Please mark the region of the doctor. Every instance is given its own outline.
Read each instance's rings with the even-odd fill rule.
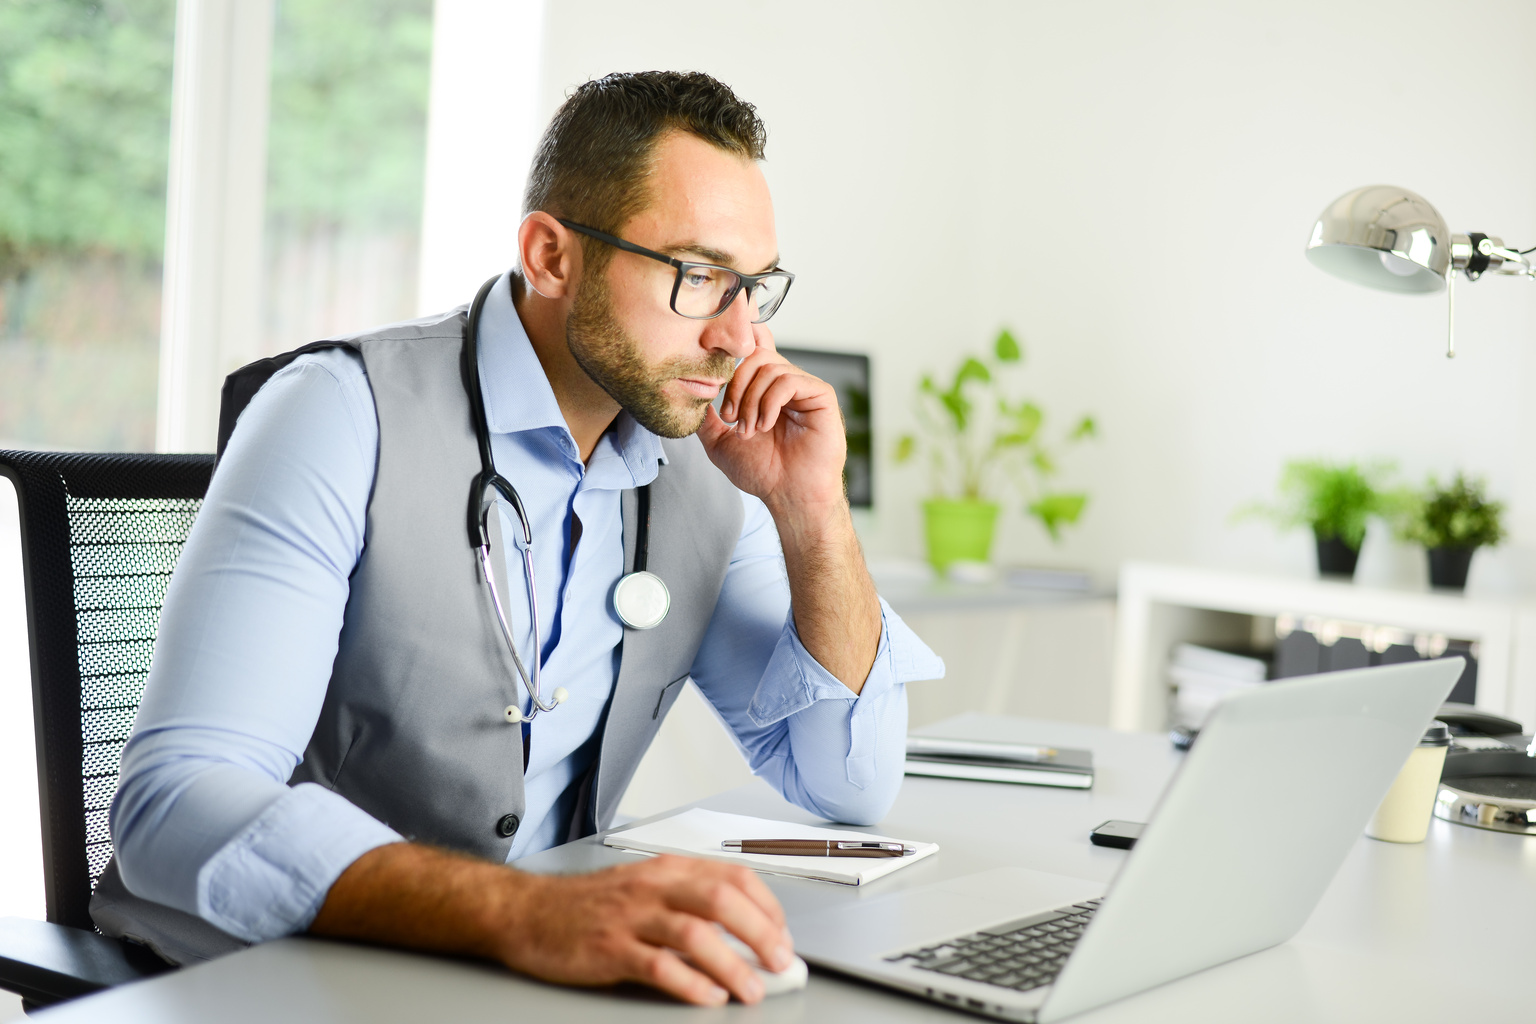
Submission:
[[[103,932],[137,938],[180,963],[299,931],[487,958],[540,978],[584,986],[637,980],[699,1005],[762,998],[762,983],[717,933],[724,926],[772,966],[787,965],[792,947],[778,902],[750,870],[665,856],[572,878],[529,875],[505,863],[609,825],[623,790],[685,679],[691,677],[734,734],[753,769],[797,805],[826,818],[870,824],[883,817],[901,784],[908,681],[939,677],[943,666],[877,597],[861,557],[843,490],[844,432],[833,389],[780,358],[765,322],[787,293],[761,161],[766,133],[752,106],[704,74],[611,74],[580,87],[557,112],[536,153],[516,241],[518,269],[489,284],[479,311],[475,362],[483,414],[467,396],[465,309],[320,344],[242,370],[226,390],[226,417],[239,416],[167,596],[152,671],[111,812],[116,852],[91,906]],[[465,529],[465,499],[482,463],[473,428],[482,413],[495,470],[521,494],[531,538],[502,497],[487,518],[504,635]],[[671,608],[659,626],[639,629],[614,606],[614,588],[642,562],[668,586]],[[541,712],[519,680],[513,654],[545,681]]]

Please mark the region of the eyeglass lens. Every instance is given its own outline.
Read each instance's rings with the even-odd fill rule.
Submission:
[[[681,270],[675,293],[673,306],[676,312],[686,317],[704,319],[717,315],[736,297],[743,283],[742,278],[726,269],[708,266],[689,266]],[[756,283],[747,296],[754,323],[761,323],[771,317],[787,293],[789,277],[776,275],[764,278]]]

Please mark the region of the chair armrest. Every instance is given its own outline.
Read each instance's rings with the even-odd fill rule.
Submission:
[[[77,928],[24,918],[0,917],[0,988],[20,995],[30,1005],[43,1006],[150,976],[172,968],[146,948]]]

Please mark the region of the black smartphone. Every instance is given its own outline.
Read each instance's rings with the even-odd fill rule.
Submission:
[[[1110,820],[1100,825],[1090,833],[1090,841],[1095,845],[1125,849],[1131,849],[1144,828],[1144,824],[1130,821]]]

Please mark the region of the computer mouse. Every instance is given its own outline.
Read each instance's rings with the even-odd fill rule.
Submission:
[[[808,966],[797,954],[788,968],[779,972],[771,971],[764,967],[753,950],[734,935],[722,929],[722,936],[726,943],[755,969],[765,988],[765,998],[806,988],[808,980]]]

